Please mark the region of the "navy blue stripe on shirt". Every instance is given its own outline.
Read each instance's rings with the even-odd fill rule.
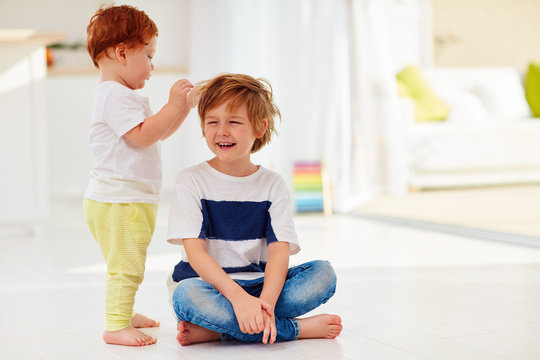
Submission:
[[[272,228],[270,216],[268,211],[271,205],[271,201],[263,201],[259,202],[249,201],[217,201],[201,199],[201,204],[203,216],[203,222],[199,238],[204,239],[217,239],[229,241],[259,239],[266,238],[267,243],[277,241],[276,237]]]
[[[173,280],[177,282],[188,278],[199,277],[199,276],[189,263],[181,261],[175,266],[172,276]],[[239,267],[226,267],[222,269],[227,273],[248,272],[259,272],[264,273],[266,263],[262,262],[258,264],[251,264],[247,266]]]

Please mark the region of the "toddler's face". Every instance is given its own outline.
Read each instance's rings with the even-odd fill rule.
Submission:
[[[156,50],[156,38],[154,37],[147,45],[126,49],[126,68],[124,80],[129,88],[134,89],[140,89],[144,87],[145,81],[149,79],[152,71],[154,70],[154,65],[151,63]]]

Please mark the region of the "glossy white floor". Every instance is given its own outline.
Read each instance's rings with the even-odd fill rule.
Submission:
[[[147,330],[159,339],[156,345],[140,348],[106,345],[101,340],[104,266],[98,248],[85,227],[79,202],[54,203],[51,218],[36,237],[4,232],[0,237],[0,359],[277,359],[529,359],[540,359],[540,249],[529,248],[408,228],[346,216],[323,217],[317,215],[297,216],[296,225],[304,249],[290,260],[295,264],[314,258],[331,260],[338,273],[338,289],[334,298],[315,312],[332,312],[342,316],[345,329],[337,340],[305,340],[271,345],[227,343],[219,342],[182,347],[175,342],[176,323],[168,304],[165,278],[177,260],[178,248],[166,243],[167,207],[161,207],[155,237],[149,251],[146,278],[138,293],[136,310],[160,320],[161,328]]]

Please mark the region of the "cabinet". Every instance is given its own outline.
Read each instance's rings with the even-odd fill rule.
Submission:
[[[46,34],[28,30],[0,30],[0,177],[0,232],[13,225],[30,225],[46,216],[48,211],[48,168],[47,117],[45,89],[45,78],[47,73],[46,60],[46,45],[64,39],[61,34]]]

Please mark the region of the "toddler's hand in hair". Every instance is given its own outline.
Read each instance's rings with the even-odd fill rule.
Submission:
[[[202,86],[198,85],[196,85],[188,92],[187,97],[187,102],[188,106],[190,109],[198,105],[199,100],[201,95]]]
[[[189,111],[193,106],[193,98],[196,93],[194,93],[190,96],[188,95],[192,92],[193,86],[187,79],[181,79],[174,83],[170,90],[169,99],[168,103],[173,106],[179,111],[182,112],[187,110]]]

